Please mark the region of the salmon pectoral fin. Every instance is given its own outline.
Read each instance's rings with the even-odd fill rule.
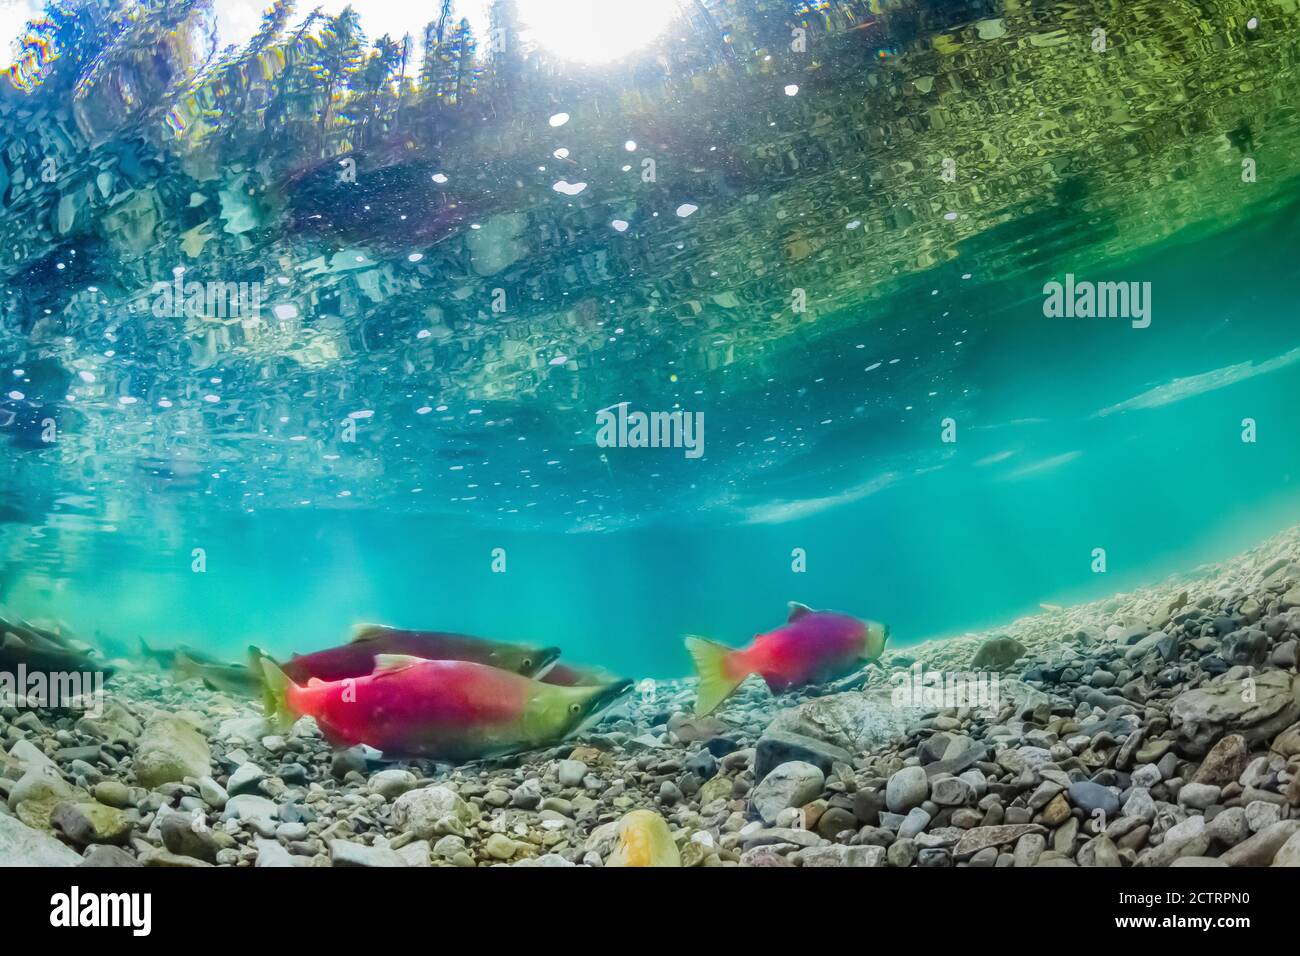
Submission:
[[[264,682],[264,699],[268,706],[267,717],[273,717],[281,730],[287,730],[293,723],[296,717],[291,708],[288,699],[288,692],[292,683],[283,672],[270,658],[262,657],[259,662]]]
[[[260,648],[250,644],[247,653],[248,667],[255,680],[260,684],[264,712],[268,717],[274,714],[276,707],[276,699],[269,687],[262,665],[263,660],[269,661],[278,670],[281,666]]]
[[[685,638],[686,648],[693,658],[699,678],[699,686],[695,710],[698,715],[708,714],[718,707],[753,670],[744,663],[742,655],[729,647],[699,636],[691,635]]]
[[[429,663],[426,659],[409,655],[391,654],[377,654],[374,658],[374,674],[386,672],[394,673],[411,667]]]

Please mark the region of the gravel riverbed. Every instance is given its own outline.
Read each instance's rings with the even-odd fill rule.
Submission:
[[[363,748],[334,751],[307,718],[281,734],[264,720],[255,704],[147,669],[126,669],[111,679],[100,715],[9,705],[0,707],[0,864],[76,866],[601,866],[648,860],[628,851],[637,831],[664,834],[649,863],[688,866],[1091,866],[1300,866],[1300,530],[1297,526],[1227,561],[1102,601],[1046,611],[985,632],[893,649],[876,665],[836,683],[775,698],[753,678],[713,716],[693,716],[693,680],[641,682],[633,699],[588,732],[548,750],[458,766],[422,761],[384,762]],[[925,674],[937,674],[950,697],[926,697]]]

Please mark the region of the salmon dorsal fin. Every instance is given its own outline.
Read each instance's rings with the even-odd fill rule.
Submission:
[[[360,642],[373,639],[392,629],[391,627],[383,625],[368,623],[363,623],[355,626],[350,642]]]
[[[374,661],[374,674],[395,672],[419,664],[424,663],[426,659],[409,655],[391,654],[380,654],[375,656]]]
[[[806,615],[815,613],[813,609],[806,605],[792,601],[788,603],[788,615],[787,622],[793,622]]]

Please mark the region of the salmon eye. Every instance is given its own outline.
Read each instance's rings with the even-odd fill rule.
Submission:
[[[581,711],[581,705],[575,702],[569,705],[569,710],[571,714],[578,715]]]
[[[523,659],[522,664],[525,667],[531,667],[533,663],[532,659],[527,657]]]

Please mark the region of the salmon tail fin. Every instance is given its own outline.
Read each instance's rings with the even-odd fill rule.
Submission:
[[[263,656],[258,659],[263,679],[263,690],[267,716],[273,716],[280,729],[286,729],[293,724],[295,717],[288,705],[287,694],[292,683],[276,663],[269,658]]]
[[[248,645],[248,665],[251,673],[258,681],[261,687],[263,705],[265,714],[269,716],[276,711],[276,698],[272,693],[262,665],[263,661],[269,662],[279,671],[281,665],[260,648],[254,645]]]
[[[703,715],[710,713],[729,697],[750,672],[749,668],[736,668],[732,666],[734,649],[702,637],[691,635],[685,638],[686,647],[693,659],[699,678],[699,685],[695,710],[696,714]]]
[[[869,663],[877,661],[883,654],[890,635],[890,628],[886,625],[874,621],[866,622],[867,630],[867,637],[864,643],[863,659]]]
[[[198,666],[190,656],[183,651],[177,650],[173,657],[173,672],[178,683],[201,676]]]

